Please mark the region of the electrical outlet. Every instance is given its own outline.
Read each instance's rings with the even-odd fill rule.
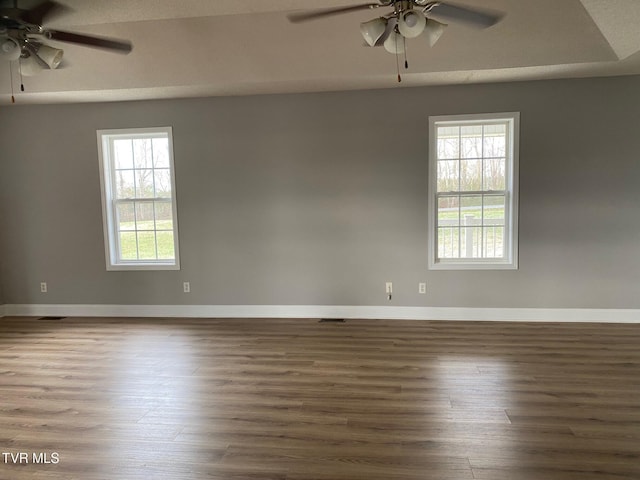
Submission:
[[[48,291],[47,283],[45,282],[41,282],[40,285],[40,289],[41,293],[47,293]]]
[[[419,294],[426,294],[426,283],[422,282],[420,283],[419,284],[419,289],[418,287]]]
[[[183,292],[186,293],[190,293],[190,282],[183,282]]]
[[[392,286],[392,282],[386,282],[385,287],[386,292],[388,301],[391,301],[392,299],[392,292],[393,288]]]

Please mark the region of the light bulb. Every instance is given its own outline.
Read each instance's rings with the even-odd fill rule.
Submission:
[[[426,17],[421,12],[417,12],[412,10],[408,10],[400,15],[398,23],[398,30],[405,38],[414,38],[420,35],[424,31],[426,24]]]

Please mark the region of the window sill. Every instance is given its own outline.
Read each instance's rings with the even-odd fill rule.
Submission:
[[[518,267],[517,263],[511,262],[498,263],[482,262],[440,262],[430,263],[429,268],[431,270],[517,270]]]
[[[178,264],[147,263],[136,263],[134,264],[119,264],[107,265],[107,271],[173,271],[180,270],[180,265]]]

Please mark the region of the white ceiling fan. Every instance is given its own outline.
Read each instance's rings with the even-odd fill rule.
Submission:
[[[496,24],[504,17],[504,13],[486,9],[473,8],[448,2],[421,0],[379,0],[379,2],[332,8],[297,12],[288,15],[287,18],[293,23],[299,23],[362,10],[385,8],[392,8],[391,12],[369,21],[360,24],[360,31],[367,45],[371,47],[383,46],[388,52],[396,55],[405,53],[407,39],[423,36],[432,48],[443,33],[447,25],[433,18],[435,16],[441,20],[454,22],[481,29],[488,28]],[[405,58],[405,67],[409,66]]]

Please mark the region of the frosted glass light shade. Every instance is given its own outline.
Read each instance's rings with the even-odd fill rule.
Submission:
[[[442,35],[446,29],[447,25],[432,19],[428,19],[423,34],[426,38],[432,48]]]
[[[376,18],[376,19],[366,22],[360,24],[360,30],[362,35],[364,39],[368,45],[373,47],[380,38],[384,33],[386,28],[387,22],[384,18]]]
[[[19,59],[21,54],[21,50],[20,46],[16,40],[7,36],[6,38],[0,40],[0,54],[2,59],[11,61]]]
[[[414,38],[420,35],[424,31],[427,21],[425,15],[418,11],[411,10],[401,13],[398,23],[398,31],[406,38]]]
[[[41,45],[37,51],[37,56],[41,59],[52,69],[56,69],[59,65],[62,59],[63,55],[63,50],[55,48],[45,45]]]
[[[385,50],[393,54],[400,54],[404,53],[405,49],[404,39],[402,35],[401,35],[396,32],[392,32],[386,40],[385,39],[384,46]]]
[[[28,55],[30,56],[20,58],[20,71],[23,76],[34,76],[40,73],[44,68],[35,57],[34,55]]]

